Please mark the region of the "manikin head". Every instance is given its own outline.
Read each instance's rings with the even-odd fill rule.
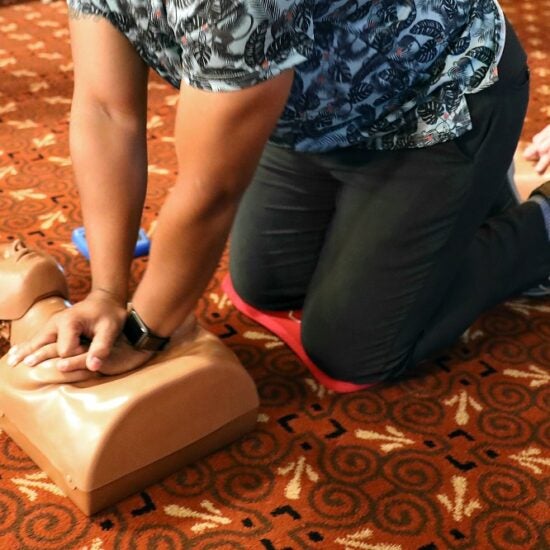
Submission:
[[[59,266],[52,257],[44,253],[29,249],[22,241],[17,240],[11,243],[0,245],[0,320],[13,320],[21,318],[32,305],[41,299],[50,296],[58,296],[68,299],[68,290],[65,278]]]

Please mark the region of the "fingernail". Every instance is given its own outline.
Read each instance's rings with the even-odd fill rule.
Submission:
[[[8,351],[8,355],[14,355],[16,354],[18,350],[17,346],[12,346]]]
[[[92,371],[96,371],[100,369],[103,363],[103,361],[99,358],[95,356],[91,358],[91,359],[88,363],[88,369]]]
[[[27,356],[23,359],[23,363],[28,366],[32,366],[36,361],[36,356],[32,354]]]
[[[62,371],[66,370],[69,366],[69,361],[67,360],[60,360],[57,362],[57,366],[58,370]]]
[[[17,357],[13,356],[8,356],[7,362],[8,366],[13,367],[17,364]]]

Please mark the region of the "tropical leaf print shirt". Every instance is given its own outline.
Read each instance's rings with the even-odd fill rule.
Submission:
[[[266,80],[292,67],[295,72],[294,83],[285,109],[270,139],[274,144],[304,152],[322,152],[349,146],[383,149],[423,147],[457,137],[472,127],[464,94],[476,93],[497,81],[497,67],[505,40],[504,16],[497,0],[164,0],[74,0],[67,0],[72,10],[104,15],[127,36],[147,63],[172,84],[179,87],[181,80],[195,87],[216,91],[238,90]]]

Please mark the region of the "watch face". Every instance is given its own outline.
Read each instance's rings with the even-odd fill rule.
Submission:
[[[147,336],[147,330],[145,326],[144,327],[133,310],[129,315],[125,324],[124,329],[124,333],[127,338],[132,346],[137,347],[142,339]]]
[[[136,312],[132,309],[129,314],[123,329],[123,332],[131,345],[136,349],[143,349],[153,351],[161,351],[168,343],[171,338],[165,338],[152,334]]]

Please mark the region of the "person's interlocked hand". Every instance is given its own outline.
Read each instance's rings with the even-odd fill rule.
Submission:
[[[115,342],[108,357],[103,360],[100,368],[97,372],[103,375],[110,376],[119,375],[140,368],[149,362],[155,354],[155,352],[146,350],[137,350],[133,348],[122,334]],[[68,376],[75,375],[79,372],[91,374],[77,362],[73,362],[69,360],[69,364],[60,371]],[[60,360],[57,356],[30,364],[28,366],[37,368],[46,367],[56,368]]]
[[[136,350],[131,346],[124,336],[120,336],[116,341],[108,358],[104,360],[99,372],[102,374],[109,376],[121,374],[137,369],[145,365],[156,353],[148,350]]]
[[[526,159],[536,162],[535,169],[539,174],[543,174],[550,165],[550,125],[549,125],[536,135],[534,137],[531,144],[525,149],[523,154]]]
[[[110,355],[114,344],[121,331],[126,315],[126,308],[124,303],[110,292],[99,289],[93,291],[81,302],[52,316],[42,330],[28,342],[21,343],[11,348],[8,353],[8,365],[15,366],[21,362],[28,366],[33,366],[47,360],[55,359],[57,368],[61,371],[71,371],[79,369],[87,369],[98,372]]]

